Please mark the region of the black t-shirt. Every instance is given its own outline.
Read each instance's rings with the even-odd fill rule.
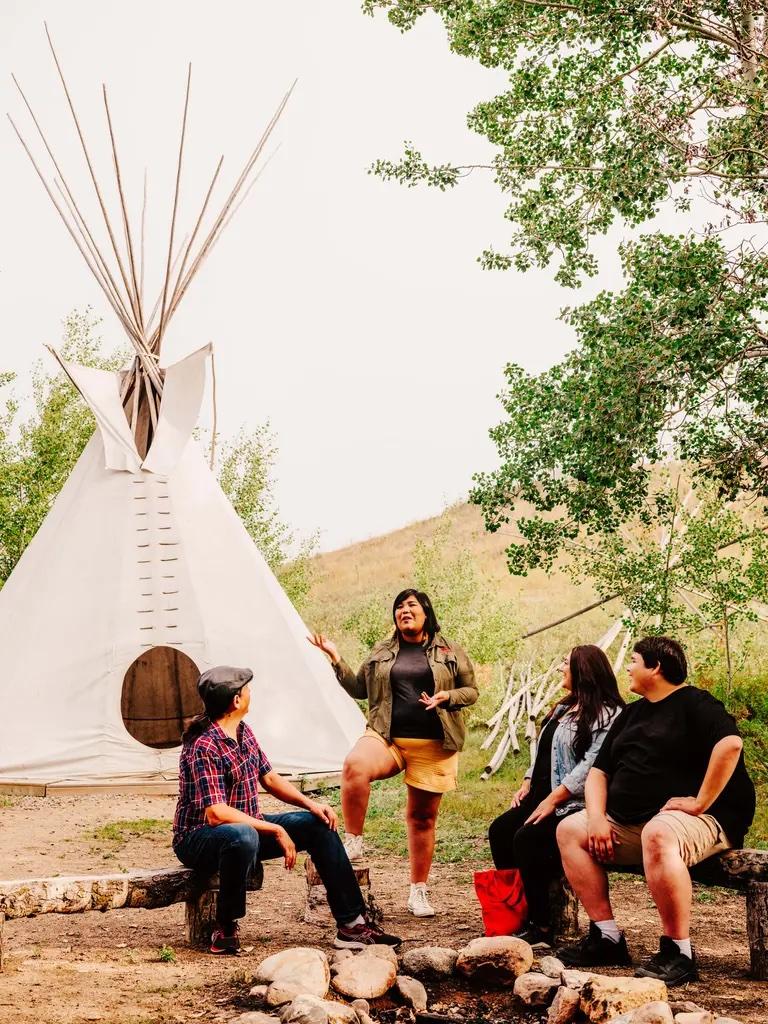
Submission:
[[[424,647],[420,644],[409,643],[401,639],[398,654],[391,670],[390,679],[393,701],[390,733],[392,737],[431,739],[444,740],[443,728],[436,710],[427,710],[419,701],[422,691],[432,696],[434,692],[434,680]]]
[[[609,776],[607,812],[616,821],[627,824],[643,822],[653,817],[670,798],[697,795],[706,772],[713,747],[724,737],[739,734],[734,720],[721,703],[707,691],[685,684],[656,703],[643,698],[627,706],[614,721],[593,765]],[[755,789],[747,773],[742,752],[733,774],[720,795],[706,812],[716,819],[732,844],[739,847],[755,813]]]

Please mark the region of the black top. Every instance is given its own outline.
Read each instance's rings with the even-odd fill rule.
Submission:
[[[540,802],[552,792],[551,775],[551,757],[554,734],[564,709],[557,705],[543,723],[538,742],[531,778],[530,798]]]
[[[615,719],[593,765],[609,776],[607,812],[616,821],[627,824],[645,821],[653,817],[670,798],[697,795],[706,772],[713,747],[726,736],[739,735],[734,719],[708,691],[684,685],[660,701],[652,702],[643,698],[627,706]],[[734,847],[742,844],[755,812],[755,789],[747,773],[742,753],[731,778],[718,798],[705,813],[714,816]]]
[[[436,710],[428,710],[418,701],[423,691],[431,697],[434,693],[434,679],[423,644],[409,643],[400,638],[398,653],[391,670],[390,679],[393,700],[390,736],[395,737],[444,740],[443,728]]]

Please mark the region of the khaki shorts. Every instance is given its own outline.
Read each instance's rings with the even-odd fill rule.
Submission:
[[[431,739],[405,738],[395,738],[391,743],[378,733],[371,729],[367,729],[365,735],[376,739],[386,746],[400,771],[405,770],[404,780],[406,784],[418,789],[434,793],[443,793],[456,789],[458,768],[458,753],[445,750],[442,741]]]
[[[635,824],[622,824],[607,816],[621,845],[614,846],[614,863],[618,865],[643,865],[641,834],[646,825],[651,823],[662,823],[673,833],[677,841],[680,855],[689,868],[715,854],[731,848],[731,844],[715,818],[707,814],[696,816],[680,811],[665,811],[658,814],[648,821]],[[586,811],[580,811],[574,818],[582,818],[585,830],[587,818]]]

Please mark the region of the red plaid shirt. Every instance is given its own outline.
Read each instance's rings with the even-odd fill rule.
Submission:
[[[238,739],[234,740],[226,734],[218,724],[214,723],[190,743],[184,745],[180,758],[179,779],[179,793],[173,827],[173,843],[177,843],[187,833],[205,825],[205,809],[216,804],[226,804],[254,818],[264,817],[259,810],[258,779],[273,770],[248,724],[241,722],[238,728]]]

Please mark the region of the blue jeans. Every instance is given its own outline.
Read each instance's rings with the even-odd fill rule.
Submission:
[[[218,873],[220,881],[217,915],[219,922],[230,922],[245,916],[247,881],[258,861],[283,857],[283,852],[274,836],[258,832],[248,824],[224,824],[216,826],[202,826],[186,834],[174,846],[175,855],[185,866],[208,876]],[[293,841],[298,851],[308,851],[325,886],[330,909],[338,924],[348,923],[365,912],[364,901],[354,872],[338,834],[308,810],[264,816],[264,820],[282,826]]]

